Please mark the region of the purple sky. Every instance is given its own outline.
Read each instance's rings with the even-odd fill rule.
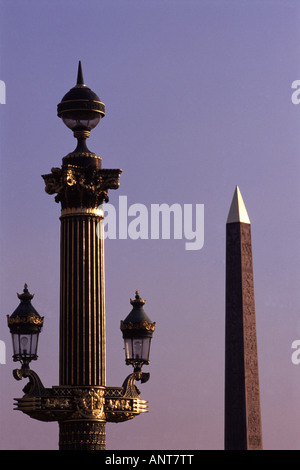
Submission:
[[[6,83],[6,105],[0,105],[0,157],[1,169],[0,202],[1,239],[0,340],[6,344],[6,364],[0,364],[0,449],[57,449],[58,427],[56,423],[40,423],[13,409],[13,397],[22,397],[26,381],[16,382],[12,376],[12,346],[5,318],[18,306],[17,292],[21,292],[26,281],[34,296],[33,305],[45,319],[39,347],[39,360],[32,364],[47,388],[58,384],[59,251],[60,207],[45,191],[41,175],[60,165],[62,158],[76,147],[73,135],[56,115],[56,105],[76,81],[78,59],[82,61],[85,83],[97,93],[106,105],[106,116],[91,134],[88,147],[103,158],[103,168],[123,168],[119,191],[110,193],[110,203],[118,205],[119,196],[127,196],[129,204],[140,203],[149,208],[156,203],[205,204],[205,246],[199,251],[185,251],[185,240],[106,240],[107,386],[121,386],[131,369],[125,365],[120,323],[131,310],[129,302],[137,288],[147,301],[145,311],[157,325],[152,344],[149,382],[140,386],[142,398],[148,400],[150,412],[127,423],[107,424],[107,449],[222,449],[224,401],[225,225],[235,187],[239,185],[252,225],[252,235],[263,436],[264,449],[300,449],[300,366],[292,363],[292,342],[300,339],[299,290],[300,253],[299,222],[300,186],[300,107],[291,103],[292,81],[300,79],[300,5],[297,1],[165,0],[88,0],[82,1],[0,0],[0,79]]]

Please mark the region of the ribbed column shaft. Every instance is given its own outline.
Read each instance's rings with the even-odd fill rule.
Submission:
[[[106,356],[105,333],[104,250],[103,239],[97,235],[97,226],[100,220],[100,215],[85,214],[69,215],[64,214],[61,218],[61,255],[60,312],[60,385],[97,385],[106,386]]]

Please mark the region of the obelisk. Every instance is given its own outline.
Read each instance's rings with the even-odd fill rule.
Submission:
[[[225,365],[225,450],[262,450],[262,438],[259,381],[256,327],[252,257],[251,230],[250,221],[238,185],[235,190],[226,225],[226,312]]]

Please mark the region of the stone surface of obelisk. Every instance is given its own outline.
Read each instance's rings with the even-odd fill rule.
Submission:
[[[256,327],[251,236],[251,225],[238,185],[235,190],[226,225],[226,306],[225,369],[225,450],[262,450],[262,438],[259,383]]]

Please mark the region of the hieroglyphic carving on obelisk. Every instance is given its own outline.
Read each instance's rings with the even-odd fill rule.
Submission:
[[[251,233],[251,224],[239,188],[236,187],[226,225],[226,327],[225,350],[225,450],[262,450],[262,438],[259,381],[255,311],[252,254]]]

